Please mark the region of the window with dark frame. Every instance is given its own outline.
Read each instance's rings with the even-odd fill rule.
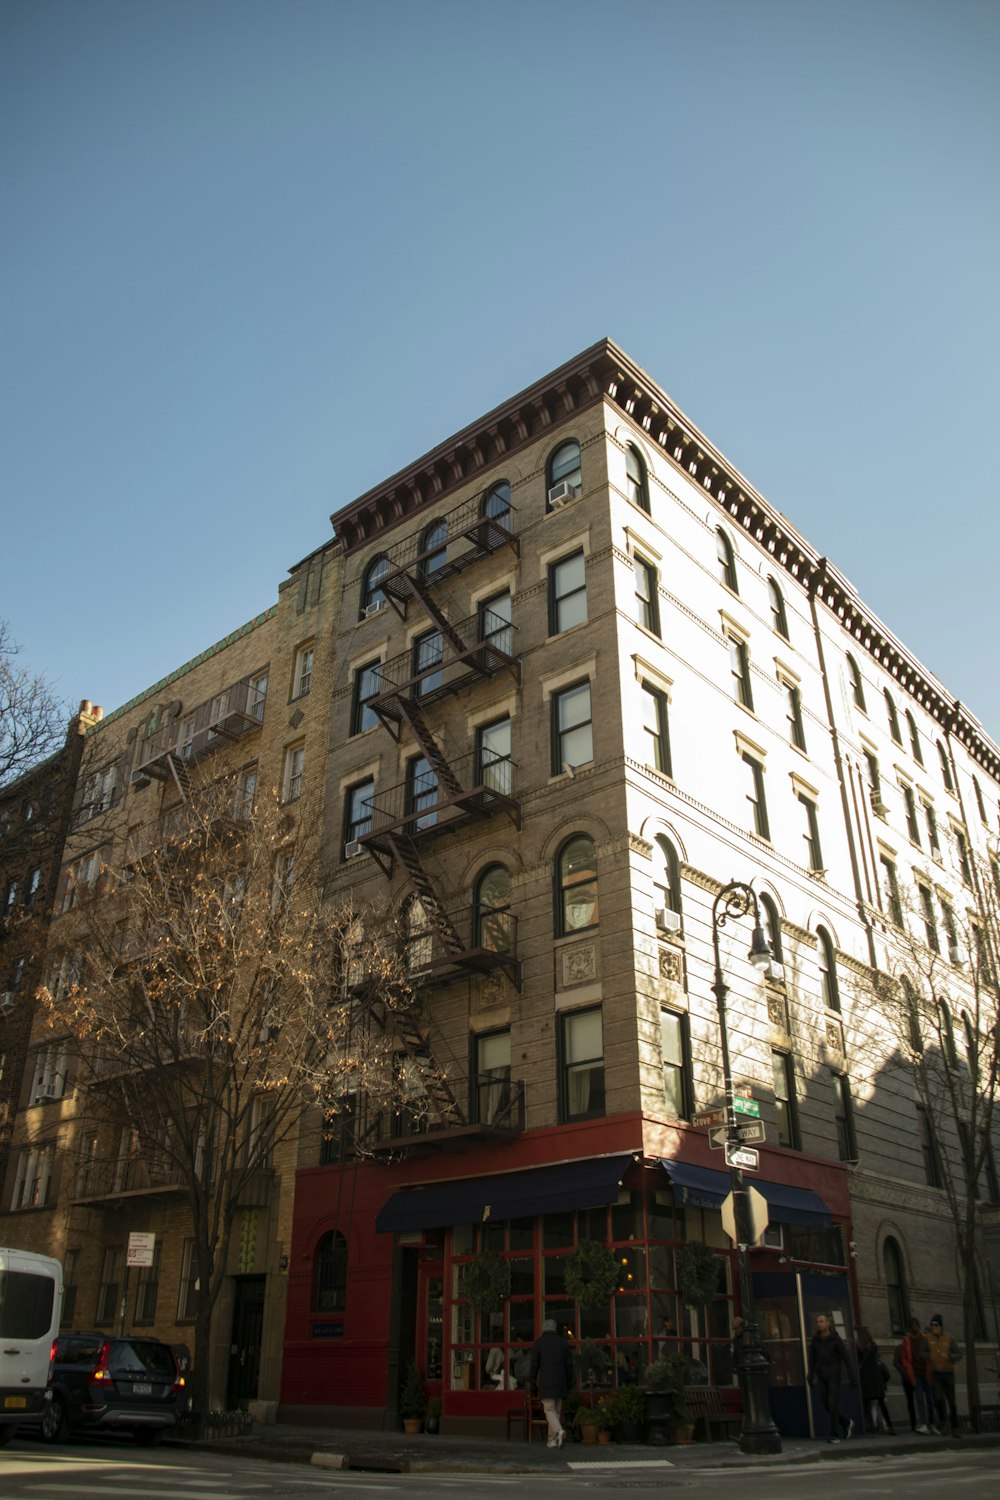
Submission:
[[[662,1007],[660,1013],[661,1049],[664,1107],[668,1117],[681,1120],[690,1118],[692,1091],[691,1066],[688,1017],[685,1013]]]
[[[628,499],[646,512],[650,511],[647,470],[644,460],[636,447],[630,444],[626,447],[625,454],[626,476],[626,494]]]
[[[776,1050],[772,1052],[772,1066],[778,1145],[795,1150],[799,1150],[799,1139],[793,1059],[790,1054]]]
[[[635,584],[635,616],[637,623],[659,637],[660,633],[656,567],[636,555],[633,559],[633,569]]]
[[[914,759],[919,765],[924,766],[924,761],[921,742],[916,722],[912,712],[908,708],[905,712],[908,729],[912,754]]]
[[[511,880],[509,872],[504,865],[497,863],[489,866],[480,874],[476,882],[473,901],[474,921],[473,944],[490,952],[503,953],[513,949],[513,927],[510,910],[511,902]]]
[[[547,510],[552,509],[549,493],[559,485],[565,483],[574,497],[582,493],[582,465],[580,445],[575,439],[562,443],[550,456],[547,468]]]
[[[823,874],[824,870],[819,832],[818,811],[816,804],[812,797],[800,792],[796,797],[802,807],[806,824],[803,835],[806,845],[806,866],[811,872]]]
[[[750,673],[749,652],[747,642],[741,638],[730,635],[726,638],[730,664],[733,696],[735,701],[752,711],[753,701]]]
[[[973,883],[967,835],[963,829],[955,827],[953,831],[958,867],[963,883],[971,887]]]
[[[509,531],[511,527],[512,506],[510,484],[505,480],[501,480],[493,485],[484,495],[481,504],[481,514],[485,519],[493,521]]]
[[[897,868],[894,860],[887,854],[881,852],[879,859],[884,907],[885,912],[897,926],[903,927],[903,914],[898,879]]]
[[[845,658],[847,667],[852,698],[855,706],[862,712],[867,713],[863,682],[860,670],[854,657],[848,653]]]
[[[770,840],[769,823],[766,802],[764,780],[764,767],[759,759],[747,751],[742,751],[740,757],[746,769],[747,785],[746,798],[750,808],[750,825],[753,832],[762,839]]]
[[[897,710],[892,695],[887,687],[883,694],[886,708],[888,727],[891,738],[897,745],[902,746],[902,737]]]
[[[882,794],[881,778],[878,758],[875,752],[866,747],[862,747],[866,765],[870,799],[873,810],[878,815],[882,815],[886,811]]]
[[[940,945],[933,897],[931,889],[922,881],[918,880],[916,884],[921,915],[925,929],[925,938],[928,946],[934,953],[940,953]]]
[[[668,703],[666,694],[643,679],[641,684],[642,704],[642,717],[645,752],[645,763],[667,776],[672,775],[669,735]]]
[[[509,715],[479,727],[476,732],[476,760],[477,782],[482,786],[500,794],[509,796],[513,789],[511,750],[511,736],[512,724]]]
[[[474,1075],[473,1106],[475,1123],[492,1124],[503,1118],[509,1112],[511,1100],[511,1034],[509,1029],[478,1034],[474,1039]]]
[[[770,896],[765,893],[759,896],[759,905],[764,917],[764,924],[768,942],[774,962],[782,965],[784,961],[780,918],[776,904]]]
[[[728,589],[736,595],[739,591],[734,548],[731,540],[723,528],[719,527],[716,530],[716,554],[719,578]]]
[[[413,677],[419,679],[415,684],[415,695],[418,699],[427,696],[441,687],[442,679],[441,665],[444,658],[444,641],[442,633],[435,629],[422,633],[414,638],[412,645],[412,662],[411,669]]]
[[[313,1313],[327,1313],[344,1312],[346,1305],[346,1295],[348,1260],[347,1240],[340,1231],[332,1230],[324,1234],[317,1245],[314,1261],[313,1294]]]
[[[580,549],[548,567],[549,633],[553,635],[562,633],[586,621],[588,617],[587,608],[585,553]]]
[[[594,757],[591,694],[591,682],[584,680],[552,694],[552,774],[557,775],[567,769],[572,769],[592,762]]]
[[[413,831],[419,831],[433,826],[437,823],[438,777],[426,756],[419,754],[406,761],[406,810],[408,814],[420,814],[412,824]]]
[[[119,1294],[121,1285],[123,1254],[122,1247],[105,1247],[103,1258],[95,1312],[95,1323],[99,1326],[112,1324],[117,1320],[119,1309]]]
[[[940,862],[942,855],[939,831],[935,810],[931,803],[925,801],[922,803],[925,819],[929,849],[934,859]]]
[[[560,1123],[604,1116],[605,1110],[603,1030],[601,1007],[562,1013],[560,1019],[561,1060]]]
[[[426,529],[421,540],[421,553],[419,569],[422,578],[430,582],[443,571],[447,562],[447,548],[448,524],[446,519],[440,518],[430,523]]]
[[[370,800],[374,795],[375,783],[372,776],[345,789],[344,840],[345,845],[355,842],[371,831],[372,823],[372,812]]]
[[[480,602],[477,609],[478,627],[478,639],[480,643],[491,645],[509,657],[513,654],[512,597],[508,588]]]
[[[884,1280],[888,1304],[890,1329],[893,1336],[901,1336],[906,1333],[909,1325],[909,1307],[902,1258],[897,1241],[890,1236],[884,1240],[882,1254]]]
[[[802,712],[801,691],[796,684],[783,680],[782,684],[784,688],[786,700],[786,717],[789,727],[789,744],[805,753],[806,745]]]
[[[382,690],[381,662],[376,659],[361,666],[355,670],[352,703],[350,734],[355,735],[377,727],[379,720],[371,706],[372,701],[377,698]]]
[[[383,554],[371,560],[365,572],[362,585],[360,605],[360,614],[362,618],[369,613],[374,613],[386,605],[387,601],[381,583],[388,573],[390,565],[388,556]]]
[[[941,1188],[944,1184],[941,1161],[935,1133],[931,1119],[925,1107],[919,1103],[915,1105],[919,1140],[925,1180],[926,1184],[935,1188]]]
[[[160,1276],[160,1266],[162,1246],[162,1238],[158,1236],[154,1247],[152,1265],[138,1267],[134,1311],[134,1321],[136,1326],[153,1326],[155,1322]]]
[[[947,791],[954,793],[955,787],[948,753],[943,742],[939,739],[937,743],[937,747],[943,783]]]
[[[774,631],[785,640],[789,640],[789,633],[784,596],[775,578],[771,575],[768,579],[768,593]]]
[[[904,783],[901,787],[903,796],[908,836],[911,842],[920,847],[920,833],[917,812],[916,797],[912,786]]]
[[[832,1077],[834,1096],[834,1115],[838,1154],[840,1160],[846,1162],[857,1162],[858,1156],[849,1077],[844,1073],[833,1072]]]
[[[298,698],[309,694],[311,687],[315,649],[312,643],[298,648],[296,654],[293,675],[292,698]]]
[[[841,1010],[841,1003],[834,945],[826,928],[817,928],[818,955],[820,984],[820,999],[825,1008],[839,1014]]]
[[[574,835],[562,847],[555,862],[557,889],[557,936],[566,936],[597,925],[599,920],[598,882],[596,866],[596,850],[593,839],[586,835]]]

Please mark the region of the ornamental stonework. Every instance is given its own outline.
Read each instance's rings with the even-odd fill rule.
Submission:
[[[560,955],[561,983],[560,988],[565,989],[592,981],[597,978],[597,956],[596,947],[593,943],[576,946],[563,950]]]

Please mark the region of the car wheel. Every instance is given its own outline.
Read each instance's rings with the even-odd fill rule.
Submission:
[[[17,1427],[15,1423],[6,1423],[0,1426],[0,1448],[4,1447],[12,1441],[17,1431]]]
[[[136,1442],[143,1446],[156,1446],[160,1443],[162,1436],[162,1432],[161,1428],[145,1427],[135,1429],[134,1434]]]
[[[61,1397],[55,1394],[50,1402],[45,1403],[41,1423],[41,1434],[44,1440],[51,1443],[67,1442],[70,1434],[70,1428],[65,1405]]]

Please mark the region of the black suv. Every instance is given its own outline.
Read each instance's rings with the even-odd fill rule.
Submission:
[[[170,1346],[156,1339],[136,1336],[110,1338],[102,1334],[73,1333],[54,1340],[48,1382],[51,1398],[42,1414],[41,1435],[49,1442],[65,1441],[73,1431],[108,1430],[131,1430],[138,1442],[153,1444],[187,1412],[185,1384]]]

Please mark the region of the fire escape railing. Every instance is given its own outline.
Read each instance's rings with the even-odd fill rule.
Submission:
[[[420,597],[425,588],[436,585],[453,576],[481,558],[508,546],[519,554],[519,539],[513,528],[515,511],[512,506],[502,515],[483,515],[481,497],[464,502],[439,518],[447,528],[447,536],[425,546],[425,532],[413,534],[388,550],[388,569],[379,581],[379,587],[397,613],[404,617],[409,598]]]
[[[513,651],[515,627],[503,617],[487,608],[452,625],[437,619],[439,655],[420,661],[420,646],[385,661],[378,669],[380,689],[369,705],[381,719],[398,722],[399,716],[396,701],[401,697],[413,700],[425,709],[477,679],[491,677],[507,669],[519,680],[520,664]]]
[[[371,819],[370,828],[359,836],[358,842],[373,852],[384,847],[383,834],[398,830],[412,838],[446,829],[462,818],[471,815],[488,815],[496,811],[506,811],[519,827],[520,807],[512,794],[514,763],[509,756],[500,756],[482,749],[448,762],[452,778],[446,783],[435,769],[430,769],[384,790],[365,800]]]
[[[254,685],[254,679],[248,677],[232,684],[220,693],[189,711],[181,713],[139,743],[136,772],[142,776],[168,779],[172,773],[171,761],[186,766],[226,744],[234,742],[261,728],[265,697]]]

